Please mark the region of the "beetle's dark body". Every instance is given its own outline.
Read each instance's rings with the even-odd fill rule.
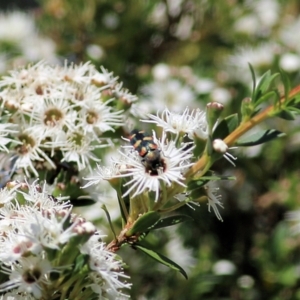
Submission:
[[[163,167],[163,162],[162,162],[160,150],[158,149],[158,145],[154,142],[153,138],[151,135],[147,134],[143,131],[140,131],[135,129],[131,133],[129,138],[131,144],[134,148],[139,154],[142,158],[142,161],[146,168],[147,172],[152,174],[157,173],[158,168]]]

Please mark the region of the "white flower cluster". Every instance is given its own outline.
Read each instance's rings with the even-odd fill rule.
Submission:
[[[120,151],[120,159],[114,159],[111,167],[103,167],[98,164],[98,169],[96,174],[89,177],[85,178],[89,182],[83,187],[88,187],[99,183],[104,179],[114,184],[123,178],[123,191],[122,197],[130,196],[130,198],[138,197],[152,192],[154,195],[154,202],[158,203],[157,205],[170,197],[186,203],[194,203],[188,199],[190,193],[185,189],[187,188],[185,174],[194,163],[194,139],[208,140],[208,125],[206,119],[206,113],[198,109],[190,111],[187,107],[182,114],[177,113],[173,113],[166,109],[160,114],[154,115],[148,114],[149,120],[141,120],[142,122],[153,123],[162,129],[161,138],[157,138],[156,134],[153,130],[153,135],[148,135],[142,131],[134,130],[127,142],[131,142],[132,146],[124,146],[122,151]],[[217,205],[221,206],[220,197],[210,191],[208,197],[209,208],[212,206],[217,217],[221,220]],[[228,147],[224,144],[227,148],[222,153],[226,159],[230,154],[226,152]],[[176,186],[182,187],[176,193],[171,190],[176,190]],[[182,138],[190,137],[190,141],[186,142]]]
[[[92,224],[77,216],[71,214],[72,205],[48,195],[47,191],[34,183],[30,186],[26,183],[9,182],[6,188],[0,190],[1,217],[0,222],[0,230],[1,234],[0,243],[1,250],[0,257],[2,273],[0,287],[0,292],[8,295],[18,295],[27,299],[52,299],[52,295],[63,295],[69,299],[74,299],[77,295],[82,295],[82,299],[87,299],[92,295],[97,295],[106,299],[119,299],[125,297],[119,290],[125,288],[130,288],[130,284],[124,283],[119,279],[127,278],[122,271],[122,261],[116,259],[115,255],[105,249],[106,245],[101,241],[101,237]],[[78,260],[82,256],[86,262],[79,267],[77,266]],[[72,288],[68,291],[68,284]]]
[[[116,160],[111,168],[98,166],[98,170],[97,175],[87,178],[88,182],[85,187],[96,184],[102,180],[112,180],[115,178],[119,178],[128,177],[129,179],[125,186],[127,189],[123,196],[131,194],[132,198],[145,192],[153,191],[155,194],[155,200],[159,200],[162,184],[169,186],[175,183],[184,186],[183,180],[184,180],[183,174],[191,164],[192,153],[193,147],[186,147],[185,144],[178,148],[176,146],[174,141],[168,141],[166,133],[163,132],[162,138],[158,140],[154,134],[153,137],[153,143],[158,146],[158,156],[154,159],[147,157],[141,160],[141,156],[135,151],[132,151],[132,147],[124,147],[124,151],[120,151],[121,156],[120,160]]]
[[[180,134],[182,135],[187,134],[192,140],[196,137],[205,140],[208,138],[208,125],[206,119],[206,112],[199,110],[201,109],[197,109],[190,111],[187,107],[183,113],[172,113],[166,108],[161,114],[161,116],[157,115],[157,116],[150,114],[148,116],[151,120],[143,120],[144,122],[153,123],[162,128],[167,132],[175,133],[177,138]]]
[[[23,168],[27,176],[31,172],[38,178],[38,170],[45,162],[48,168],[56,168],[53,157],[59,157],[59,160],[76,163],[80,171],[87,167],[91,169],[90,161],[100,161],[94,152],[99,148],[111,146],[110,140],[102,138],[104,132],[114,132],[117,127],[123,125],[123,108],[129,106],[137,98],[126,91],[113,75],[102,68],[100,72],[90,63],[60,67],[60,66],[53,67],[42,62],[30,67],[12,71],[9,76],[4,76],[0,81],[0,97],[2,110],[1,121],[7,125],[2,125],[0,147],[8,152],[8,160],[12,161],[12,171]],[[10,142],[11,148],[5,146]]]

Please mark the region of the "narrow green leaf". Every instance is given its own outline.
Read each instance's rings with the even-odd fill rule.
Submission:
[[[261,87],[264,83],[265,80],[269,77],[271,73],[269,69],[267,72],[263,74],[258,83],[256,87],[256,90],[254,96],[252,100],[255,104],[257,100],[261,97],[263,92],[261,88]]]
[[[237,179],[233,176],[225,176],[222,175],[218,176],[202,176],[201,179],[206,180],[212,181],[213,180],[235,180]]]
[[[254,134],[244,138],[238,140],[236,144],[238,146],[252,146],[262,144],[274,139],[277,138],[284,136],[285,134],[277,130],[271,129],[263,131],[259,131]]]
[[[194,180],[188,183],[188,189],[189,191],[193,190],[198,189],[198,188],[203,186],[211,180],[208,179],[201,178],[197,180]]]
[[[146,248],[140,245],[136,244],[135,243],[134,247],[140,250],[155,260],[164,265],[174,270],[179,271],[187,280],[188,278],[188,277],[186,273],[183,268],[182,268],[174,262],[168,258],[152,250]]]
[[[223,139],[226,137],[233,131],[238,127],[239,123],[238,116],[237,114],[234,114],[227,117],[220,122],[217,127],[213,133],[213,140],[217,138]]]
[[[123,208],[122,202],[123,200],[123,203],[128,203],[129,201],[129,196],[124,197],[122,198],[119,194],[118,192],[117,195],[119,205],[122,218],[122,219],[124,222],[125,223],[126,223],[127,217],[126,217],[127,215]]]
[[[298,114],[300,114],[300,109],[295,107],[289,107],[289,111],[294,112]]]
[[[279,77],[280,74],[278,73],[276,73],[272,75],[267,78],[266,79],[263,83],[262,82],[261,89],[262,93],[265,93],[269,88],[272,82],[278,77]]]
[[[152,230],[153,230],[166,227],[171,226],[187,221],[193,221],[193,218],[189,217],[191,216],[183,215],[176,215],[168,217],[159,220],[149,229]]]
[[[254,70],[251,64],[249,63],[248,63],[250,70],[252,78],[252,83],[253,81],[252,88],[252,101],[254,101],[253,98],[254,100],[254,96],[256,92],[256,79]]]
[[[236,180],[236,177],[232,176],[202,176],[201,178],[194,180],[190,181],[188,184],[188,191],[192,191],[198,189],[202,187],[207,183],[210,181],[225,180]]]
[[[291,86],[289,78],[286,73],[282,70],[280,68],[280,73],[282,82],[284,86],[284,92],[285,98],[287,101],[289,93],[291,89]]]
[[[256,88],[256,90],[253,101],[256,103],[267,91],[269,88],[273,80],[281,74],[277,73],[276,73],[272,75],[271,74],[270,70],[265,73],[264,73],[259,82]]]
[[[152,211],[146,213],[139,218],[137,220],[134,224],[132,228],[125,234],[128,236],[129,236],[133,235],[137,233],[142,233],[150,230],[155,223],[160,219],[160,214],[154,211]]]
[[[117,240],[117,237],[114,229],[113,226],[110,215],[105,205],[106,204],[102,204],[101,208],[103,209],[105,213],[109,223],[109,225],[114,236],[115,240]]]
[[[123,196],[127,190],[126,189],[124,185],[126,182],[126,180],[122,181],[120,180],[117,184],[113,186],[115,189],[117,193],[118,204],[119,204],[121,214],[122,218],[123,225],[127,223],[128,214],[130,199],[129,195],[125,196]]]
[[[285,110],[281,110],[280,112],[276,114],[276,116],[286,120],[290,121],[295,119],[294,115],[291,111]]]
[[[257,106],[271,98],[275,96],[275,97],[279,95],[278,94],[276,91],[271,91],[266,93],[256,101],[255,106]],[[277,99],[281,99],[279,98],[277,97]]]
[[[294,95],[293,98],[290,99],[289,104],[291,103],[291,102],[296,104],[300,103],[300,95],[298,94],[296,95]]]

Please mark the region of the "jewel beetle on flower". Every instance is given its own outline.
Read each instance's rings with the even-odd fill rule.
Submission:
[[[138,153],[141,158],[142,163],[145,165],[146,169],[147,172],[154,175],[157,175],[158,169],[163,166],[163,162],[161,158],[160,150],[157,145],[154,141],[152,136],[148,134],[143,131],[140,131],[136,129],[134,129],[130,134],[130,135],[129,139],[131,144]]]

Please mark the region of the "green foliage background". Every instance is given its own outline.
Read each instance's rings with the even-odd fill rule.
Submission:
[[[300,237],[291,234],[290,225],[285,218],[285,212],[298,209],[300,202],[299,168],[300,164],[299,121],[290,122],[275,119],[270,121],[273,127],[287,133],[285,137],[264,145],[259,154],[249,158],[247,152],[236,151],[238,158],[235,169],[224,160],[219,161],[213,168],[217,173],[236,176],[236,181],[224,182],[221,188],[224,206],[221,213],[225,222],[220,222],[212,213],[208,214],[205,202],[193,211],[187,206],[181,211],[193,216],[194,222],[180,223],[175,232],[184,247],[190,249],[195,259],[187,271],[189,279],[185,280],[180,274],[159,265],[134,249],[122,249],[120,254],[129,267],[127,271],[133,282],[131,294],[132,299],[275,299],[300,299]],[[238,19],[248,14],[254,14],[250,1],[229,0],[225,1],[205,0],[182,1],[181,10],[178,15],[167,15],[165,24],[156,25],[149,21],[155,7],[160,4],[166,5],[172,1],[122,0],[41,0],[36,3],[28,2],[28,6],[35,17],[40,32],[54,40],[60,57],[77,63],[89,60],[114,72],[131,92],[139,95],[141,86],[151,79],[151,68],[158,63],[164,63],[176,67],[189,66],[196,75],[209,78],[230,92],[231,101],[226,104],[224,116],[237,110],[243,98],[250,96],[251,75],[248,84],[230,76],[236,66],[230,66],[228,59],[237,61],[236,50],[246,46],[254,49],[263,43],[278,41],[278,34],[288,18],[296,18],[300,10],[299,0],[275,1],[280,8],[277,21],[265,34],[247,34],[234,30],[234,25]],[[146,239],[152,248],[164,254],[168,251],[164,248],[172,238],[169,232],[161,230],[155,236],[151,235]],[[174,36],[173,32],[183,15],[189,15],[194,21],[192,32],[185,40]],[[265,64],[253,65],[258,75],[269,69],[278,72],[280,56],[289,50],[282,45],[281,52],[272,55],[273,59]],[[235,270],[226,274],[219,274],[216,270],[216,263],[223,259],[234,264]],[[91,44],[100,45],[105,54],[97,60],[88,55],[87,47]],[[198,95],[196,100],[202,108],[210,99],[209,95]],[[289,75],[293,85],[299,84],[299,71],[292,71]],[[171,251],[176,253],[178,247],[172,246]],[[105,221],[100,218],[99,222],[105,225]]]

